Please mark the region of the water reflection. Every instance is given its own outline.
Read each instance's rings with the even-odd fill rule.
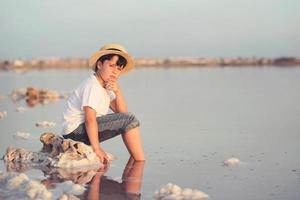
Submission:
[[[100,172],[96,173],[91,182],[90,181],[90,186],[88,190],[81,196],[81,199],[93,200],[96,199],[114,199],[119,200],[123,199],[132,200],[141,199],[141,193],[140,193],[142,185],[143,174],[145,162],[143,161],[136,161],[131,157],[130,157],[124,169],[121,182],[116,181],[111,179],[103,175],[106,173]]]
[[[88,168],[72,169],[53,168],[49,168],[46,166],[42,167],[38,166],[33,166],[29,164],[13,163],[14,162],[6,163],[7,171],[22,172],[28,171],[30,169],[37,169],[41,170],[44,174],[45,179],[40,182],[48,189],[55,189],[57,184],[67,181],[71,181],[77,184],[84,185],[84,184],[88,185],[87,190],[81,195],[77,196],[78,198],[83,199],[91,200],[100,199],[127,199],[132,200],[141,199],[141,193],[140,193],[142,185],[144,167],[145,163],[144,161],[136,161],[131,157],[130,157],[123,171],[122,178],[121,182],[112,179],[104,175],[109,169],[109,164],[106,165],[98,169],[92,166]]]
[[[42,105],[50,103],[49,102],[49,101],[44,99],[36,98],[26,98],[26,104],[27,106],[32,108],[35,107],[40,104]]]
[[[61,100],[61,99],[65,99],[68,97],[68,93],[61,94],[55,91],[52,91],[44,89],[40,89],[32,87],[27,87],[29,88],[14,89],[11,93],[11,98],[14,103],[17,103],[24,99],[25,99],[26,103],[28,107],[34,107],[39,104],[47,104],[51,102],[55,102]]]

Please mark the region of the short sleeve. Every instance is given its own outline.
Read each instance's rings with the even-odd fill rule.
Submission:
[[[82,103],[81,108],[83,109],[84,106],[88,106],[92,108],[97,111],[99,109],[97,109],[100,105],[102,97],[102,94],[98,86],[96,85],[87,85],[84,89],[83,87],[82,99]]]

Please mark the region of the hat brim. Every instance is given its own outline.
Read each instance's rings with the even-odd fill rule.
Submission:
[[[121,74],[124,74],[128,72],[132,69],[133,69],[135,64],[133,58],[128,54],[124,52],[116,50],[101,50],[96,52],[90,57],[89,62],[89,66],[93,68],[94,70],[97,61],[101,56],[109,54],[114,54],[119,55],[125,58],[127,62],[126,66],[125,66],[121,72]]]

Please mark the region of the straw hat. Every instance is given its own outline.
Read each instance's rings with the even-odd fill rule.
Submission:
[[[134,62],[133,58],[129,55],[124,47],[120,45],[116,44],[108,44],[104,46],[101,49],[93,54],[92,55],[89,60],[89,66],[94,68],[95,70],[95,65],[97,61],[101,56],[109,54],[114,54],[119,55],[123,57],[127,60],[127,63],[123,70],[122,69],[121,74],[123,74],[131,70],[134,66]]]

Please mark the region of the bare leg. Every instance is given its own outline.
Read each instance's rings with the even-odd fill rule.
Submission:
[[[145,159],[143,150],[142,145],[141,139],[140,132],[138,127],[136,127],[123,134],[122,133],[122,138],[131,156],[137,161],[144,161]]]

